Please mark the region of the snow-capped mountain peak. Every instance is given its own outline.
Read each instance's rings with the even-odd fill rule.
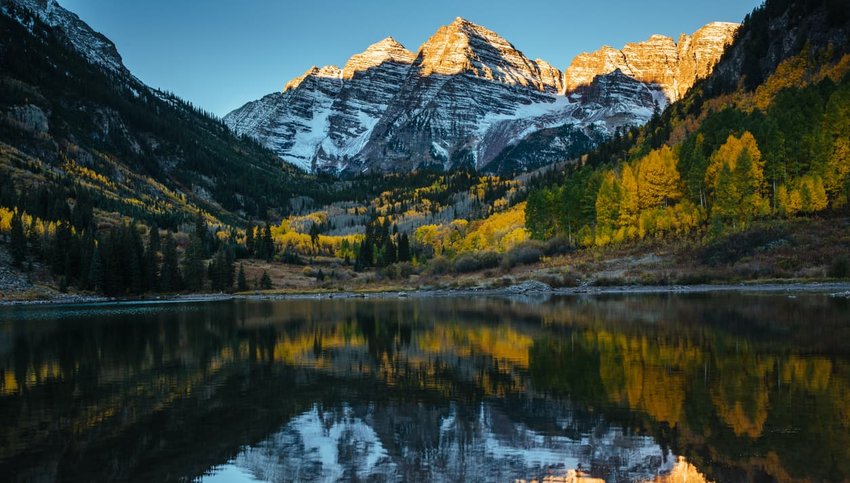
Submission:
[[[350,58],[342,70],[332,66],[311,69],[287,84],[283,91],[246,104],[223,118],[236,133],[250,135],[276,152],[282,158],[305,169],[355,173],[365,171],[403,171],[427,166],[448,169],[462,165],[484,170],[533,169],[545,163],[570,158],[585,151],[619,127],[642,124],[650,118],[657,104],[661,108],[682,95],[696,80],[708,74],[737,28],[735,24],[713,23],[677,41],[659,34],[619,49],[604,47],[597,52],[579,55],[564,73],[542,59],[531,60],[497,33],[461,17],[441,27],[413,54],[389,36]],[[516,149],[526,138],[544,130],[558,132],[550,141],[537,135],[534,149]],[[532,154],[546,151],[546,158]]]

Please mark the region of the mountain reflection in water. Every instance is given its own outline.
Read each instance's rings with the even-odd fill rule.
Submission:
[[[593,481],[738,481],[843,480],[850,477],[850,308],[847,301],[814,294],[791,299],[781,295],[706,294],[567,297],[544,301],[474,299],[230,301],[184,304],[140,304],[0,309],[0,473],[14,481],[89,480],[175,481]]]

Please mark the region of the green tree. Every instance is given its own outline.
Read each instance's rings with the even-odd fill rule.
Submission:
[[[598,192],[595,205],[597,226],[596,235],[596,242],[601,245],[604,245],[614,241],[614,236],[617,229],[620,216],[620,206],[622,199],[622,190],[619,179],[613,171],[609,171],[604,174],[603,179]]]
[[[160,279],[159,288],[165,292],[172,292],[180,290],[182,287],[181,275],[179,269],[177,248],[172,232],[167,232],[163,246],[163,259],[160,274]]]
[[[15,211],[11,220],[10,245],[10,249],[14,265],[17,267],[22,267],[27,255],[27,240],[24,231],[21,215],[19,211]]]
[[[237,288],[239,292],[248,290],[247,284],[246,277],[243,264],[240,263],[237,281]]]
[[[717,177],[715,189],[715,202],[712,207],[711,214],[713,220],[723,223],[737,218],[738,210],[741,196],[737,189],[733,174],[728,164],[724,164],[721,168],[720,172]]]
[[[265,270],[264,270],[260,280],[260,288],[266,290],[271,289],[272,287],[272,282],[270,277],[267,271]]]
[[[399,237],[398,250],[398,261],[402,262],[406,262],[411,260],[410,244],[408,235],[406,233],[402,233]]]
[[[103,264],[99,246],[95,245],[92,254],[91,260],[88,269],[88,276],[89,282],[92,288],[99,291],[103,291],[104,287],[104,283]]]
[[[189,244],[186,250],[183,265],[183,278],[186,289],[195,291],[203,289],[205,276],[204,263],[204,253],[203,242],[200,237],[192,235],[190,238]]]

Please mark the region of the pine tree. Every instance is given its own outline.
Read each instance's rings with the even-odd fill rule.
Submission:
[[[22,267],[27,255],[27,242],[23,227],[22,219],[19,211],[15,211],[11,220],[10,247],[11,254],[13,258],[13,262],[16,267]]]
[[[181,275],[179,271],[177,250],[175,241],[170,231],[167,232],[163,246],[163,260],[160,273],[160,279],[159,288],[165,292],[173,292],[181,289],[182,286]]]
[[[209,257],[212,247],[212,240],[210,236],[209,230],[202,215],[199,213],[195,219],[195,225],[193,234],[201,244],[197,246],[201,249],[198,253],[201,259],[205,259]]]
[[[245,243],[246,249],[250,257],[255,255],[255,249],[254,226],[249,224],[245,231]]]
[[[91,261],[88,268],[88,277],[90,286],[95,290],[102,291],[104,290],[103,269],[102,261],[99,247],[96,244],[92,253]]]
[[[185,287],[189,290],[197,291],[203,288],[205,275],[204,264],[204,253],[203,242],[199,235],[193,234],[190,238],[189,245],[186,250],[183,266],[183,276]]]
[[[398,252],[398,261],[403,262],[407,262],[411,260],[410,246],[409,242],[409,238],[406,233],[402,233],[399,237]]]
[[[264,258],[269,261],[274,257],[275,253],[275,248],[274,243],[271,232],[271,226],[267,223],[264,228],[263,241],[265,256]]]
[[[267,271],[265,269],[260,280],[260,288],[263,289],[271,289],[272,287],[272,282],[270,277]]]
[[[122,249],[129,275],[129,284],[127,288],[133,293],[143,293],[148,285],[145,276],[144,245],[137,226],[135,223],[125,226],[122,230],[124,234],[123,238]]]
[[[247,286],[246,276],[244,270],[244,266],[240,263],[237,282],[237,287],[238,291],[246,291],[248,287]]]
[[[144,252],[143,260],[144,274],[146,286],[146,291],[153,292],[159,292],[159,287],[160,277],[158,271],[158,263],[159,257],[158,253],[161,249],[161,241],[158,228],[154,224],[149,231],[149,240],[147,249]]]
[[[161,240],[158,226],[155,224],[153,224],[150,229],[149,236],[149,242],[148,247],[151,252],[155,254],[161,250]]]
[[[228,291],[232,289],[233,285],[233,258],[228,254],[229,250],[223,248],[219,248],[209,266],[209,277],[211,281],[212,290],[223,291]]]

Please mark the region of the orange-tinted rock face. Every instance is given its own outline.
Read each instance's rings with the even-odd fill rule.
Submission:
[[[656,106],[663,107],[682,96],[696,79],[708,75],[738,25],[712,23],[690,35],[684,35],[677,41],[657,34],[642,42],[630,43],[620,50],[609,47],[579,55],[565,73],[545,61],[530,59],[494,31],[459,17],[452,22],[439,28],[414,54],[389,36],[350,58],[342,69],[334,66],[314,67],[285,85],[283,92],[271,94],[229,113],[224,120],[236,133],[250,135],[277,153],[283,159],[308,170],[339,172],[402,171],[424,166],[448,169],[461,165],[489,171],[499,166],[533,169],[553,160],[571,158],[623,127],[641,125],[651,118]],[[558,140],[534,141],[535,149],[512,149],[532,133],[549,130]],[[498,157],[508,151],[513,158]]]
[[[646,41],[627,44],[621,51],[607,46],[594,52],[579,54],[565,71],[564,80],[564,90],[569,93],[582,86],[590,84],[596,76],[610,73],[618,69],[626,75],[642,82],[658,84],[670,102],[677,100],[700,78],[707,76],[722,54],[724,49],[733,39],[739,25],[732,23],[714,22],[703,27],[690,36],[683,34],[677,42],[667,36],[653,35]]]
[[[560,86],[560,72],[547,63],[531,61],[527,58],[510,43],[491,30],[458,17],[451,24],[441,27],[437,31],[420,49],[415,65],[422,76],[435,74],[448,75],[467,74],[505,84],[527,86],[539,91],[557,91]]]
[[[352,78],[359,72],[363,72],[373,68],[377,67],[386,62],[391,62],[399,64],[411,64],[415,59],[416,55],[408,50],[401,44],[391,37],[385,39],[370,46],[363,52],[355,55],[350,58],[345,65],[342,72],[342,77],[347,80]]]

